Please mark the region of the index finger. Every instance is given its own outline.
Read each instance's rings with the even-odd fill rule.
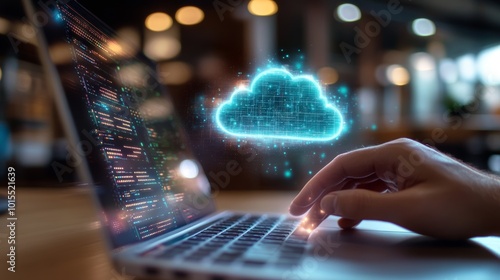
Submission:
[[[364,178],[374,174],[382,174],[384,170],[389,170],[393,168],[393,157],[391,153],[379,156],[379,152],[380,145],[356,150],[342,154],[336,157],[327,165],[318,172],[304,187],[292,202],[289,210],[292,215],[300,215],[304,213],[325,194],[330,192],[339,190],[342,186],[343,181],[347,179],[358,178]]]

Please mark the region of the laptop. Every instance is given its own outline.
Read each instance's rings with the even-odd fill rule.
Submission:
[[[300,219],[284,215],[223,212],[216,212],[208,181],[191,150],[186,134],[167,94],[158,81],[154,64],[139,55],[129,56],[116,47],[115,33],[75,0],[55,0],[49,1],[23,0],[27,16],[34,23],[41,60],[48,77],[73,154],[67,162],[54,165],[58,177],[75,171],[93,191],[110,257],[116,270],[126,275],[162,279],[438,279],[495,279],[500,273],[498,256],[473,242],[442,242],[414,234],[387,223],[365,222],[356,231],[342,231],[337,227],[335,218],[328,219],[312,235],[300,228]],[[48,47],[57,44],[65,44],[70,60],[67,64],[54,64]]]

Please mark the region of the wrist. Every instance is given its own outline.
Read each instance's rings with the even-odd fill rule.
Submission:
[[[489,222],[492,226],[491,231],[489,235],[498,236],[500,237],[500,178],[496,177],[491,178],[491,182],[486,189],[488,190],[487,195],[488,199],[487,199],[489,207],[488,216],[490,217]]]

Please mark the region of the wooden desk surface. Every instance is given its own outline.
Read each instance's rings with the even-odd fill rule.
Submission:
[[[47,189],[24,189],[18,188],[17,193],[16,262],[16,273],[7,272],[7,244],[6,215],[0,216],[0,261],[0,279],[4,279],[69,280],[113,280],[130,279],[113,270],[106,255],[91,195],[88,190],[75,188]],[[280,192],[247,192],[243,193],[221,193],[215,197],[219,210],[232,210],[262,212],[286,212],[289,204],[295,194]]]
[[[0,216],[0,262],[0,279],[14,279],[57,280],[61,279],[86,280],[120,280],[133,278],[123,277],[112,269],[109,260],[106,255],[105,248],[93,206],[93,202],[89,190],[80,188],[64,188],[60,189],[17,189],[17,195],[16,262],[16,273],[7,272],[6,254],[7,244],[6,215]],[[219,209],[226,210],[285,213],[295,193],[279,192],[230,192],[220,194],[215,198]],[[495,249],[500,259],[500,238],[491,238],[481,239],[488,244],[484,246]]]

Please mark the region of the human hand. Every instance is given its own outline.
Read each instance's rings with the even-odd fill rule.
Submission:
[[[312,230],[331,214],[342,217],[337,223],[343,228],[351,228],[360,223],[362,219],[388,221],[418,233],[439,238],[458,239],[477,236],[500,235],[500,179],[477,170],[431,148],[409,139],[399,139],[380,145],[356,150],[337,156],[311,179],[293,201],[290,207],[290,214],[300,215],[309,210],[303,225],[308,230]]]

